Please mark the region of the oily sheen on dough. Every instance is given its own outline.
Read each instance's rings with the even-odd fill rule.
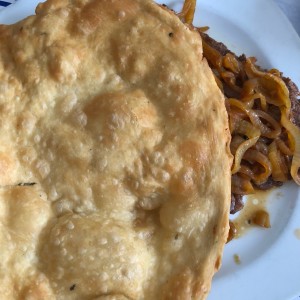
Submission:
[[[0,25],[0,208],[0,299],[88,299],[109,300],[204,299],[210,290],[211,278],[220,265],[223,247],[227,237],[230,196],[230,173],[231,157],[228,150],[229,135],[224,99],[202,54],[202,46],[199,34],[186,26],[171,12],[148,0],[51,0],[37,7],[36,15],[10,26]]]

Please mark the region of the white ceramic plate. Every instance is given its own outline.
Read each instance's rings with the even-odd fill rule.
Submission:
[[[296,185],[289,183],[279,190],[275,190],[269,195],[268,208],[271,215],[272,228],[268,230],[254,229],[245,236],[226,245],[222,267],[219,273],[215,276],[209,300],[289,300],[300,295],[300,240],[296,238],[295,230],[300,229],[300,190]],[[198,6],[195,18],[195,24],[207,25],[211,28],[209,32],[212,37],[223,42],[233,51],[238,54],[244,53],[258,58],[258,63],[265,68],[274,67],[283,71],[285,76],[292,78],[295,83],[300,87],[300,39],[286,18],[272,0],[250,0],[246,1],[234,0],[198,0]],[[0,23],[13,23],[34,12],[34,8],[39,1],[35,0],[19,0],[17,3],[0,12]],[[183,1],[164,0],[158,2],[167,4],[179,11]],[[234,254],[238,254],[242,263],[238,266],[233,259]]]

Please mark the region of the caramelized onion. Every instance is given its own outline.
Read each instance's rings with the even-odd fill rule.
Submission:
[[[261,119],[263,119],[267,121],[274,129],[275,130],[270,130],[270,128],[265,125],[261,122],[260,123],[260,129],[262,133],[262,137],[263,136],[274,139],[275,138],[279,136],[281,132],[281,127],[279,123],[269,114],[263,111],[259,110],[254,110],[254,113]]]
[[[249,149],[244,155],[243,159],[246,160],[250,161],[252,163],[256,162],[257,163],[261,165],[264,170],[265,171],[258,174],[256,172],[252,177],[254,182],[259,185],[267,181],[268,177],[272,174],[272,167],[270,162],[267,156],[256,150]]]
[[[238,93],[241,93],[241,88],[236,85],[236,80],[235,76],[232,72],[226,71],[222,71],[220,74],[221,77],[226,84],[233,90]]]
[[[194,23],[193,22],[196,5],[196,0],[185,0],[181,13],[178,14],[179,17],[183,19],[185,23],[190,24]]]
[[[226,107],[228,113],[230,130],[232,137],[230,148],[234,156],[234,160],[232,168],[232,193],[245,195],[253,192],[253,185],[260,186],[268,182],[283,182],[289,179],[289,172],[295,182],[300,185],[300,130],[289,119],[291,104],[289,97],[289,91],[278,69],[264,70],[257,66],[255,58],[238,57],[221,46],[219,51],[214,42],[198,29],[203,38],[203,53],[214,73],[218,85],[225,95]],[[288,136],[288,141],[282,138]]]
[[[259,93],[253,93],[255,94],[251,94],[240,99],[241,102],[246,103],[248,108],[252,108],[255,100],[260,100],[260,104],[263,111],[266,111],[268,107],[267,100],[266,102],[266,98],[263,94]]]
[[[227,69],[236,74],[238,74],[240,72],[240,68],[239,63],[233,54],[229,53],[227,53],[223,58],[223,66]]]
[[[255,149],[262,153],[263,154],[267,156],[268,152],[268,147],[265,143],[260,140],[256,143],[255,148]]]
[[[251,194],[254,193],[254,189],[250,178],[243,177],[237,174],[236,174],[232,176],[232,193],[241,195],[245,195],[245,191],[247,194]]]
[[[247,114],[254,126],[255,126],[260,129],[260,127],[264,127],[260,124],[261,122],[257,114],[251,109],[246,106],[245,103],[242,102],[236,99],[230,98],[229,97],[228,101],[230,105],[231,106],[239,108],[241,110]]]
[[[300,131],[298,127],[297,127],[288,119],[286,111],[283,109],[282,113],[281,122],[284,127],[285,127],[289,134],[289,138],[291,139],[292,146],[293,144],[294,153],[292,161],[291,170],[290,172],[293,179],[296,183],[300,185],[300,176],[299,172],[300,166]]]
[[[290,148],[286,145],[282,139],[278,138],[275,139],[278,149],[282,152],[280,153],[282,153],[286,155],[291,156],[293,155],[293,153]]]
[[[254,126],[258,128],[260,131],[262,136],[264,136],[270,138],[274,138],[278,136],[281,132],[281,127],[276,120],[266,113],[262,111],[258,110],[253,110],[249,108],[242,102],[235,99],[228,99],[229,105],[237,107],[246,113],[249,117]],[[273,127],[274,129],[273,131],[260,120],[260,118],[264,119],[270,123]]]
[[[259,130],[250,123],[246,121],[242,120],[241,121],[235,129],[235,133],[241,134],[247,136],[248,140],[246,140],[239,145],[235,153],[234,161],[232,170],[232,174],[234,174],[238,172],[240,168],[241,161],[246,151],[254,145],[257,141],[260,135],[260,134]]]
[[[199,32],[205,32],[209,30],[209,26],[202,26],[204,27],[200,27],[196,28]]]
[[[268,157],[269,157],[272,167],[272,178],[276,181],[281,181],[283,182],[287,180],[287,173],[288,173],[283,161],[283,160],[278,149],[275,141],[270,144],[269,149]]]
[[[273,74],[261,71],[255,66],[252,60],[248,58],[245,63],[245,71],[249,78],[257,78],[257,85],[256,90],[263,91],[267,97],[266,98],[268,102],[274,105],[279,106],[283,106],[289,111],[291,106],[288,89],[282,79]]]
[[[232,138],[230,146],[230,149],[233,155],[234,154],[236,153],[236,151],[242,142],[244,142],[245,139],[243,138],[239,135],[233,135]]]
[[[270,228],[271,227],[270,222],[269,214],[265,211],[263,210],[259,210],[254,213],[254,214],[251,218],[251,222],[258,226],[266,228]]]
[[[250,168],[250,167],[243,165],[241,165],[239,171],[240,174],[243,174],[247,176],[252,179],[254,179],[254,173]]]
[[[205,57],[217,70],[221,70],[223,58],[221,54],[216,50],[210,46],[203,40],[202,42],[203,48],[203,52]]]

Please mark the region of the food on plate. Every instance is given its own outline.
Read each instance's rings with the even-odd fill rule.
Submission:
[[[225,96],[232,138],[231,143],[231,150],[235,157],[232,172],[232,201],[231,212],[234,213],[243,207],[241,200],[243,195],[252,194],[255,189],[269,189],[274,186],[279,186],[284,182],[292,178],[296,183],[300,184],[299,170],[300,164],[300,110],[299,91],[296,85],[290,79],[285,77],[277,69],[263,70],[256,65],[254,58],[248,58],[244,55],[238,57],[223,44],[215,41],[205,33],[201,32],[203,43],[204,54],[213,70],[217,81]]]
[[[36,7],[36,15],[10,26],[0,25],[0,118],[1,122],[0,151],[0,258],[1,297],[8,299],[204,299],[209,292],[212,276],[219,269],[229,227],[230,191],[232,157],[229,150],[230,136],[224,98],[202,53],[201,37],[197,32],[184,24],[173,13],[149,0],[50,0]]]
[[[202,37],[203,53],[214,73],[215,79],[225,98],[232,138],[230,146],[234,159],[232,170],[232,184],[231,207],[230,211],[233,215],[244,207],[243,196],[255,193],[255,190],[267,190],[275,186],[280,186],[284,182],[291,179],[300,185],[300,104],[298,87],[288,78],[284,77],[282,73],[275,69],[265,70],[258,66],[254,57],[248,58],[244,55],[238,56],[231,51],[222,43],[215,40],[205,33],[210,27],[197,28],[193,26],[196,1],[192,0],[185,0],[182,11],[178,15],[183,21],[196,29]],[[247,222],[266,228],[271,227],[268,213],[264,210],[257,209]],[[230,229],[228,237],[228,242],[236,236],[238,230],[234,223],[230,221]]]
[[[255,188],[265,190],[275,186],[279,186],[284,182],[292,178],[296,183],[300,184],[300,105],[299,97],[300,93],[297,87],[290,78],[284,77],[282,73],[275,69],[265,70],[258,66],[254,57],[248,58],[244,55],[238,56],[231,51],[222,43],[215,40],[205,33],[210,27],[195,28],[201,34],[203,45],[203,53],[214,73],[215,79],[224,95],[229,118],[230,130],[232,136],[230,149],[235,158],[232,169],[232,199],[231,212],[235,213],[243,207],[242,196],[253,193]],[[188,23],[192,26],[194,16],[196,1],[192,0],[185,0],[182,12],[179,15],[183,21]]]

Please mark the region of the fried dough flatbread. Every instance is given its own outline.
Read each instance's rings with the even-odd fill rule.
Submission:
[[[231,157],[228,147],[230,137],[224,99],[202,54],[202,46],[199,34],[186,27],[174,14],[148,0],[50,0],[37,6],[36,15],[10,26],[0,26],[0,120],[1,124],[0,147],[0,295],[5,299],[203,299],[209,291],[212,277],[220,265],[223,247],[227,237],[230,200],[230,173]]]

